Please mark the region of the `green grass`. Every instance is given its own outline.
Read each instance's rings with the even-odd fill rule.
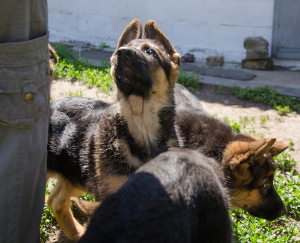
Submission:
[[[197,89],[200,88],[200,83],[198,81],[199,77],[196,75],[195,74],[184,71],[181,68],[177,79],[177,83],[178,83],[184,86],[188,89],[193,92]]]
[[[274,185],[276,190],[283,200],[288,210],[288,214],[279,218],[274,221],[269,221],[251,216],[249,213],[239,210],[230,213],[234,224],[234,230],[237,242],[283,242],[300,242],[300,216],[300,175],[295,174],[292,172],[285,172],[283,176],[281,171],[281,174],[277,173],[274,180]]]
[[[283,171],[288,172],[293,169],[296,165],[296,161],[292,158],[291,154],[286,152],[282,152],[282,153],[276,156],[275,157],[276,164],[278,169],[282,170]]]
[[[82,97],[82,91],[81,91],[77,92],[79,91],[75,92],[69,91],[69,97]]]
[[[89,87],[98,87],[100,91],[108,93],[112,90],[113,86],[113,80],[110,74],[110,64],[104,61],[102,61],[101,65],[94,65],[91,63],[76,56],[75,52],[70,48],[64,45],[60,44],[56,44],[53,48],[57,51],[58,61],[55,67],[54,77],[57,79],[66,78],[72,81],[81,81]]]
[[[233,86],[228,89],[231,94],[233,94],[239,98],[242,99],[269,105],[275,108],[278,106],[285,107],[289,107],[287,108],[282,108],[290,110],[289,112],[293,111],[300,112],[300,99],[296,97],[285,96],[283,95],[278,94],[275,90],[273,90],[268,86],[253,88],[248,87],[244,88],[236,87],[238,86]]]
[[[48,236],[51,231],[52,230],[57,228],[57,223],[54,216],[46,203],[44,206],[42,218],[40,226],[40,241],[43,243],[47,241],[48,240]],[[50,194],[50,190],[48,189],[48,185],[46,185],[45,197],[46,197]],[[50,182],[52,183],[52,186],[56,185],[55,184],[54,182]]]
[[[101,51],[106,48],[107,48],[111,47],[104,42],[100,42],[102,43],[99,45],[99,50],[101,50]]]

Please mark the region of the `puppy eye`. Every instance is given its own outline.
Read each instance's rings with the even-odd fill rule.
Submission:
[[[154,50],[150,49],[148,49],[147,52],[147,54],[151,55],[156,56],[156,52]]]
[[[266,190],[271,186],[273,178],[271,176],[264,184],[260,186],[261,189]]]
[[[263,188],[265,188],[265,189],[269,187],[270,186],[270,182],[268,180],[264,185],[263,183]]]

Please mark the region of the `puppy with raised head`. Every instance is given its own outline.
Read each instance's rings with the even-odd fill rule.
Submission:
[[[169,150],[159,155],[138,169],[118,191],[105,199],[94,213],[86,232],[78,243],[91,243],[102,242],[112,243],[116,242],[145,243],[190,243],[194,242],[211,243],[231,243],[232,235],[231,221],[228,212],[228,198],[227,191],[224,187],[225,181],[221,166],[212,159],[207,157],[196,151],[171,147]]]
[[[59,225],[69,238],[73,240],[78,240],[84,231],[82,226],[75,220],[70,210],[71,203],[70,196],[79,196],[84,192],[88,192],[94,195],[97,201],[101,201],[108,195],[118,190],[133,172],[150,159],[154,151],[161,147],[178,145],[174,125],[174,119],[175,113],[173,89],[179,71],[180,57],[168,39],[153,20],[148,21],[144,28],[144,35],[145,39],[141,39],[142,33],[142,25],[138,19],[134,19],[125,29],[119,40],[117,48],[111,58],[111,72],[116,88],[116,101],[112,103],[84,98],[68,98],[52,103],[49,130],[47,174],[48,178],[56,176],[58,180],[54,189],[46,200]]]

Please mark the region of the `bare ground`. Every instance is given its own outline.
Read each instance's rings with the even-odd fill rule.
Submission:
[[[225,116],[230,120],[240,121],[241,117],[248,117],[249,121],[249,124],[241,128],[242,132],[246,133],[250,131],[255,131],[255,134],[263,134],[264,138],[273,137],[277,138],[277,141],[284,141],[289,143],[291,139],[294,144],[293,149],[289,149],[287,150],[297,162],[300,161],[300,134],[299,130],[300,126],[300,114],[290,114],[287,116],[279,116],[275,110],[268,106],[241,100],[231,95],[218,93],[216,90],[209,86],[204,86],[195,93],[196,95],[206,111],[222,120]],[[81,93],[83,97],[107,99],[111,100],[113,96],[102,93],[96,88],[87,88],[85,85],[78,82],[72,82],[63,79],[52,81],[51,90],[51,96],[55,101],[67,97],[69,97],[71,92],[76,93]],[[55,230],[51,235],[48,242],[69,242],[60,230]],[[300,163],[298,163],[297,168],[298,174],[300,171]],[[261,121],[265,116],[266,120],[263,125]]]

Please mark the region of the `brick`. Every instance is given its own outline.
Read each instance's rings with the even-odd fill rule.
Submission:
[[[206,58],[206,63],[207,65],[218,66],[222,66],[224,63],[224,57],[222,56],[210,56]]]
[[[242,60],[242,68],[248,69],[265,70],[269,70],[273,69],[273,60],[270,58],[266,58],[268,59],[256,60],[245,60],[247,59]]]
[[[247,50],[247,52],[246,59],[248,60],[252,60],[265,59],[269,58],[269,54],[268,49],[251,49]]]
[[[244,48],[248,50],[251,49],[267,49],[269,45],[268,41],[267,41],[262,37],[247,37],[244,41]]]

